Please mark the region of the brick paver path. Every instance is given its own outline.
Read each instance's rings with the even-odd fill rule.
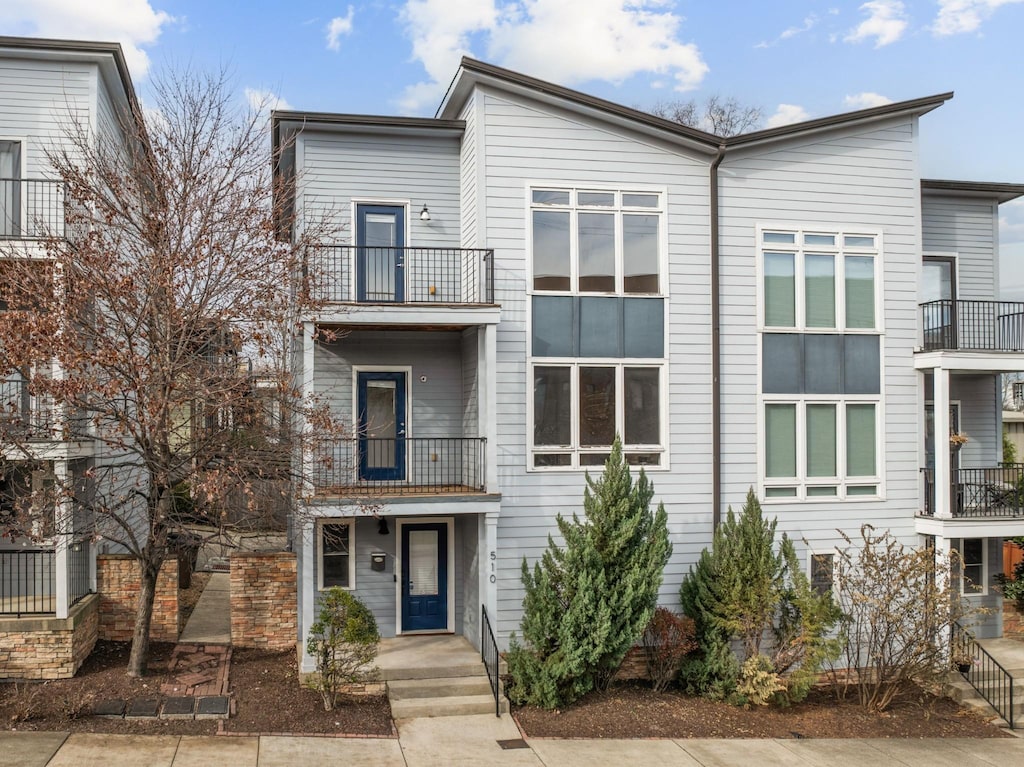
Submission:
[[[228,676],[232,647],[223,645],[179,644],[173,649],[168,669],[173,681],[161,685],[161,693],[168,695],[194,697],[228,695]]]

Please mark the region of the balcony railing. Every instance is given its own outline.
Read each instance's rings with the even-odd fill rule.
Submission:
[[[923,346],[926,351],[945,350],[989,351],[1024,351],[1024,302],[964,300],[950,300],[944,299],[921,304],[923,335]]]
[[[54,548],[42,549],[0,550],[0,616],[55,615],[57,606],[56,599],[58,573],[56,567],[57,557]],[[91,544],[87,539],[67,544],[67,571],[63,574],[67,581],[68,607],[72,606],[91,592],[90,578]]]
[[[381,496],[470,494],[485,492],[485,438],[425,437],[421,438],[355,438],[336,442],[321,453],[314,470],[314,485],[316,493],[322,495]]]
[[[0,380],[0,436],[6,432],[8,437],[19,436],[29,439],[50,439],[53,435],[53,429],[56,422],[53,404],[49,398],[34,396],[30,393],[27,380]]]
[[[993,518],[1024,517],[1024,464],[1004,464],[994,468],[959,469],[953,472],[949,497],[952,518]],[[934,469],[922,469],[925,487],[924,514],[928,516],[936,516]]]
[[[39,239],[50,236],[63,236],[65,220],[65,185],[60,181],[15,179],[0,178],[0,239]]]
[[[311,298],[316,301],[400,304],[492,304],[494,297],[493,250],[423,247],[369,247],[340,245],[321,248],[307,258],[305,278]]]

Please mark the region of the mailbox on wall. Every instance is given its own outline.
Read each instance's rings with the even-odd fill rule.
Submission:
[[[387,556],[385,552],[372,552],[370,556],[371,558],[371,571],[383,572],[386,568],[386,558]]]

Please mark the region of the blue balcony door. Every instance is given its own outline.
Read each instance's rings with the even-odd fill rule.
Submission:
[[[402,560],[402,631],[446,630],[448,626],[448,608],[447,597],[448,569],[447,524],[443,523],[402,524],[401,542]]]
[[[365,480],[399,481],[406,479],[406,397],[407,385],[405,372],[359,372],[357,376],[357,399],[358,415],[357,419],[359,478]]]
[[[399,303],[405,300],[404,258],[405,234],[405,210],[403,206],[369,205],[357,205],[356,213],[357,277],[357,300],[363,302]]]

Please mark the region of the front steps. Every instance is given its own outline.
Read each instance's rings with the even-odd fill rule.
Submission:
[[[965,680],[961,674],[954,672],[950,674],[945,689],[946,695],[961,705],[1002,726],[1008,724],[971,684]],[[1013,685],[1013,712],[1015,729],[1024,731],[1024,679],[1015,678]],[[988,693],[984,679],[978,685]]]
[[[432,635],[428,636],[408,636],[383,640],[378,658],[380,677],[386,684],[394,719],[495,713],[495,702],[485,668],[479,654],[464,637],[453,635]],[[508,712],[507,701],[502,694],[500,700],[502,713]],[[505,673],[503,664],[500,673]]]

